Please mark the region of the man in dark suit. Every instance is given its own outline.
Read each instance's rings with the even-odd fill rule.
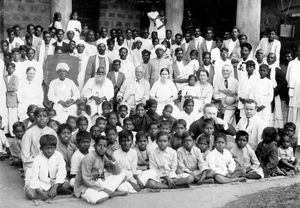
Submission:
[[[114,88],[115,97],[118,92],[121,86],[125,80],[125,77],[124,73],[120,72],[119,71],[119,70],[121,66],[121,61],[117,59],[113,61],[112,67],[113,71],[108,72],[107,77],[109,79],[112,81]]]
[[[211,52],[212,50],[213,49],[217,47],[216,44],[216,43],[213,39],[214,35],[213,28],[211,27],[207,27],[204,41],[201,43],[200,48],[200,52],[199,50],[200,56],[200,65],[204,64],[203,63],[203,53],[206,52]]]

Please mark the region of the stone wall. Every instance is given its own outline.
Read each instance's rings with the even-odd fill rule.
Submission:
[[[1,27],[4,24],[3,31],[0,30],[1,34],[6,37],[6,29],[16,24],[18,24],[23,27],[23,33],[27,32],[26,31],[26,27],[30,22],[36,25],[40,25],[46,29],[47,29],[50,23],[51,4],[51,0],[0,0],[0,15],[1,13],[1,5],[2,1],[4,10],[3,15],[3,24],[1,24],[1,16],[0,21]]]
[[[120,28],[124,31],[128,28],[140,30],[140,11],[136,10],[133,4],[130,3],[129,0],[101,0],[100,3],[99,23],[99,27],[104,27],[102,26],[108,27],[108,29],[116,28]]]

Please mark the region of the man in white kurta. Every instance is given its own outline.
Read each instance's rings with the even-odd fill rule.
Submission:
[[[87,103],[91,108],[91,117],[98,113],[100,116],[102,113],[102,104],[105,100],[109,101],[113,98],[114,94],[114,88],[112,83],[109,79],[105,77],[105,69],[101,67],[97,71],[95,77],[89,79],[83,88],[82,91],[81,95],[85,98],[87,99]]]
[[[89,58],[84,51],[85,51],[85,42],[82,40],[78,40],[77,43],[77,52],[79,52],[75,55],[79,58],[79,72],[77,78],[79,87],[78,85],[78,87],[80,91],[81,91],[85,83],[84,82],[85,75],[87,63],[88,63]]]
[[[267,123],[262,120],[258,115],[256,111],[257,109],[257,105],[255,101],[253,100],[246,100],[244,106],[245,116],[242,117],[239,121],[236,128],[238,132],[242,130],[245,131],[249,134],[249,138],[248,142],[250,146],[253,150],[255,150],[257,146],[262,139],[262,133],[265,127],[267,127]]]
[[[135,68],[133,63],[128,56],[128,51],[129,51],[127,47],[121,47],[119,51],[120,61],[121,59],[121,65],[120,72],[124,73],[126,79],[134,79],[135,75],[134,70]]]
[[[80,93],[77,87],[74,82],[70,79],[66,78],[66,76],[69,70],[69,66],[65,63],[59,63],[56,68],[56,70],[58,74],[58,78],[50,82],[48,94],[48,99],[54,103],[53,107],[56,111],[56,115],[55,120],[59,121],[60,123],[64,123],[70,115],[76,116],[77,107],[75,103],[77,99],[81,98],[80,97]]]
[[[288,66],[286,78],[288,82],[289,94],[289,99],[290,97],[289,104],[289,108],[288,121],[291,122],[295,123],[298,128],[300,125],[300,69],[300,46],[298,46],[297,49],[297,56],[294,60],[290,61]],[[298,137],[299,138],[300,132],[298,129]],[[299,143],[299,139],[298,139],[298,145]]]

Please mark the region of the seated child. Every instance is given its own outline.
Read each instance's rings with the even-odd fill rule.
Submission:
[[[215,137],[214,143],[215,147],[212,151],[208,154],[206,159],[208,164],[209,168],[213,170],[215,174],[214,177],[215,182],[222,184],[233,182],[245,182],[247,178],[241,177],[242,173],[240,171],[236,170],[236,164],[230,152],[226,149],[225,150],[226,142],[226,135],[223,133],[218,133]]]
[[[13,124],[13,132],[15,136],[16,137],[12,138],[10,145],[10,154],[11,152],[10,161],[10,165],[20,167],[18,168],[22,168],[21,150],[22,140],[24,134],[26,129],[25,130],[25,126],[23,122],[17,122]]]
[[[114,151],[113,156],[116,160],[123,173],[125,173],[127,180],[118,187],[119,192],[120,191],[125,191],[131,193],[135,193],[140,190],[140,188],[138,184],[142,183],[139,180],[137,173],[137,154],[136,150],[131,148],[133,141],[133,136],[132,132],[127,130],[123,130],[118,134],[119,142],[121,148]]]
[[[112,105],[109,101],[104,101],[102,104],[102,115],[99,115],[104,117],[107,118],[109,113],[113,110]]]
[[[92,149],[92,147],[97,138],[101,136],[101,132],[100,127],[95,124],[96,125],[93,125],[90,129],[90,133],[89,131],[92,140],[91,143],[91,145],[90,145]],[[106,134],[102,135],[102,136],[106,136],[104,135]]]
[[[148,137],[148,141],[147,150],[150,154],[157,146],[157,142],[156,144],[157,137],[157,134],[159,130],[159,123],[157,122],[154,122],[150,123],[148,130],[149,135]]]
[[[39,106],[33,105],[29,105],[27,109],[27,112],[28,118],[26,118],[23,122],[25,126],[26,130],[27,129],[33,126],[35,121],[34,113],[36,109],[37,111],[38,107]]]
[[[74,187],[74,195],[78,198],[80,197],[92,204],[100,203],[106,200],[115,196],[126,195],[126,192],[117,192],[116,190],[119,186],[125,179],[125,174],[121,173],[121,169],[115,159],[107,152],[108,148],[108,140],[104,137],[100,136],[95,142],[94,148],[95,150],[86,155],[82,160],[80,164],[79,170],[76,175]],[[104,169],[113,175],[111,175],[104,177]]]
[[[117,132],[121,132],[122,130],[122,129],[119,124],[118,117],[117,113],[115,112],[110,112],[107,117],[107,121],[108,125],[115,126],[117,130]]]
[[[166,121],[162,121],[160,124],[159,131],[162,131],[169,134],[170,132],[171,134],[171,126],[169,122],[170,121],[164,120]]]
[[[291,147],[293,148],[294,152],[294,154],[297,146],[298,139],[295,133],[296,131],[296,126],[295,124],[291,122],[287,122],[284,126],[284,130],[283,128],[284,133],[288,135],[290,138]]]
[[[155,121],[159,122],[159,117],[160,117],[158,113],[156,113],[157,107],[157,101],[153,99],[150,99],[146,101],[146,105],[145,109],[147,110],[146,115],[148,115],[150,117],[151,121]]]
[[[214,183],[213,177],[214,175],[212,171],[213,170],[209,170],[208,165],[204,159],[203,159],[201,151],[194,145],[194,141],[190,135],[189,132],[184,132],[182,138],[183,136],[183,146],[178,149],[177,152],[178,166],[177,170],[177,174],[189,174],[194,177],[194,182],[198,184],[209,183]]]
[[[289,135],[285,134],[281,137],[279,144],[278,151],[278,156],[279,160],[278,163],[278,167],[286,174],[288,174],[289,171],[292,174],[296,173],[295,172],[295,171],[299,172],[300,168],[299,167],[298,161],[295,157],[294,154],[293,149],[291,146],[291,139]]]
[[[71,166],[71,158],[74,152],[76,151],[77,147],[75,144],[70,141],[71,139],[71,131],[72,131],[71,127],[67,124],[61,124],[58,129],[57,136],[58,134],[59,141],[57,145],[57,151],[61,153],[62,154],[66,164],[66,168],[68,176],[69,177]],[[79,133],[78,131],[77,135]]]
[[[74,187],[75,177],[79,170],[81,160],[89,153],[89,150],[91,142],[91,136],[88,132],[84,131],[80,132],[76,135],[76,141],[78,148],[74,153],[71,158],[70,180],[70,186],[73,187]]]
[[[108,144],[108,148],[107,152],[112,155],[114,151],[120,148],[120,146],[118,142],[118,133],[115,126],[107,126],[105,132],[106,138],[107,136]]]
[[[58,194],[70,194],[69,186],[67,182],[65,182],[67,172],[66,171],[65,162],[63,156],[57,151],[55,151],[57,143],[56,137],[48,134],[41,136],[40,141],[39,140],[41,152],[34,160],[31,171],[31,179],[29,182],[29,187],[26,191],[25,196],[30,200],[34,200],[38,199],[45,200],[53,198]]]
[[[210,137],[204,134],[202,134],[197,138],[196,143],[196,145],[200,150],[202,154],[204,160],[206,161],[207,157],[207,156],[210,152]]]
[[[9,157],[8,150],[9,152],[9,144],[4,132],[2,129],[2,118],[0,115],[0,160],[4,160],[4,159]]]
[[[120,125],[123,126],[123,120],[130,115],[128,115],[128,107],[125,105],[120,105],[118,108],[118,116],[119,114],[118,118]]]
[[[57,115],[56,110],[52,108],[51,108],[48,113],[49,120],[52,119],[54,119]]]
[[[126,117],[123,121],[123,130],[127,130],[132,132],[133,134],[133,142],[132,147],[136,146],[135,145],[136,137],[136,133],[138,132],[133,131],[134,127],[132,119],[128,117]]]
[[[166,189],[182,187],[189,187],[188,183],[189,184],[194,181],[194,177],[188,174],[182,175],[176,175],[177,165],[177,155],[176,151],[169,147],[168,145],[170,138],[169,134],[165,132],[160,131],[157,135],[157,141],[158,147],[154,149],[154,151],[150,153],[149,161],[150,169],[155,171],[155,178],[151,178],[146,185],[146,187],[156,189]]]
[[[92,120],[90,114],[91,116],[91,111],[90,106],[85,104],[86,103],[80,102],[77,105],[77,115],[78,117],[83,116],[87,118],[88,120],[88,126],[87,130],[89,131],[92,124]]]
[[[77,133],[78,130],[76,125],[77,119],[75,116],[68,116],[66,123],[71,126],[72,130],[72,136]]]
[[[172,135],[170,141],[170,147],[175,150],[179,150],[177,149],[179,148],[182,146],[183,140],[181,135],[180,137],[180,135],[176,133]]]
[[[107,121],[106,118],[102,117],[98,117],[96,120],[95,124],[100,128],[100,132],[102,136],[105,136],[105,130],[107,125]]]
[[[253,149],[252,149],[248,143],[249,135],[246,131],[238,131],[236,135],[236,144],[230,151],[235,161],[238,168],[242,169],[243,173],[245,174],[242,176],[248,179],[259,179],[264,177],[263,172],[263,171]]]
[[[159,123],[162,123],[160,122],[167,120],[170,124],[172,128],[176,120],[175,118],[171,116],[173,112],[173,108],[172,105],[168,105],[170,104],[166,105],[165,106],[163,110],[162,114],[159,118]]]
[[[149,169],[149,152],[147,151],[148,139],[147,140],[148,134],[142,131],[141,131],[136,134],[136,147],[135,149],[137,153],[137,170],[141,170],[144,171]]]
[[[201,115],[195,110],[194,109],[194,100],[192,99],[185,99],[183,105],[183,111],[180,111],[176,118],[179,119],[183,119],[185,120],[187,124],[187,128],[189,128],[192,123],[200,118],[203,115]]]
[[[143,103],[139,103],[136,107],[136,115],[133,117],[134,131],[138,132],[139,131],[146,131],[148,127],[152,121],[152,120],[148,114],[146,114],[145,109],[145,107]]]
[[[214,138],[215,126],[214,128],[215,123],[213,119],[204,119],[203,126],[202,124],[203,129],[203,133],[199,135],[197,139],[196,138],[196,143],[198,143],[197,141],[200,136],[204,135],[209,138],[210,142],[209,143],[209,150],[212,150],[214,147]]]
[[[262,167],[264,174],[265,177],[267,177],[279,175],[284,175],[284,173],[278,169],[278,151],[276,139],[277,137],[277,132],[275,128],[271,127],[266,127],[263,131],[262,136],[262,140],[258,145],[255,151],[257,157]]]
[[[88,126],[89,124],[88,120],[85,116],[81,116],[77,118],[76,122],[76,126],[78,130],[76,133],[71,136],[71,141],[76,147],[76,134],[81,131],[86,131],[88,130]]]
[[[58,128],[60,124],[58,121],[51,119],[50,119],[47,124],[47,126],[51,128],[57,133],[58,129]]]

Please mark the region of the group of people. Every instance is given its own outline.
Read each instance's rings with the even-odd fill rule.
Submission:
[[[149,13],[151,36],[148,27],[139,33],[130,29],[126,30],[124,35],[122,29],[111,29],[109,38],[107,27],[102,27],[99,33],[89,30],[78,21],[78,12],[73,12],[67,28],[66,36],[61,24],[61,14],[56,12],[47,32],[40,26],[28,25],[25,37],[21,37],[21,27],[17,25],[7,29],[7,39],[1,41],[0,68],[0,114],[1,118],[0,143],[0,159],[9,159],[11,165],[19,167],[24,173],[26,197],[32,200],[48,200],[59,194],[73,194],[93,204],[100,203],[110,198],[138,192],[145,187],[153,191],[172,188],[187,188],[192,184],[244,182],[248,179],[259,179],[272,176],[296,174],[300,169],[295,155],[298,139],[297,126],[300,122],[300,105],[299,101],[300,85],[298,69],[300,65],[300,45],[294,60],[292,51],[284,54],[284,60],[280,61],[281,45],[274,29],[270,29],[267,36],[262,38],[256,49],[247,42],[247,36],[234,27],[230,37],[214,37],[214,29],[208,26],[202,38],[200,27],[195,27],[183,35],[178,33],[173,40],[172,30],[160,31],[166,27],[162,15],[153,10]],[[55,65],[48,64],[50,57],[60,57]],[[57,79],[48,80],[50,71],[57,72]],[[67,60],[73,57],[79,64],[70,66]]]

